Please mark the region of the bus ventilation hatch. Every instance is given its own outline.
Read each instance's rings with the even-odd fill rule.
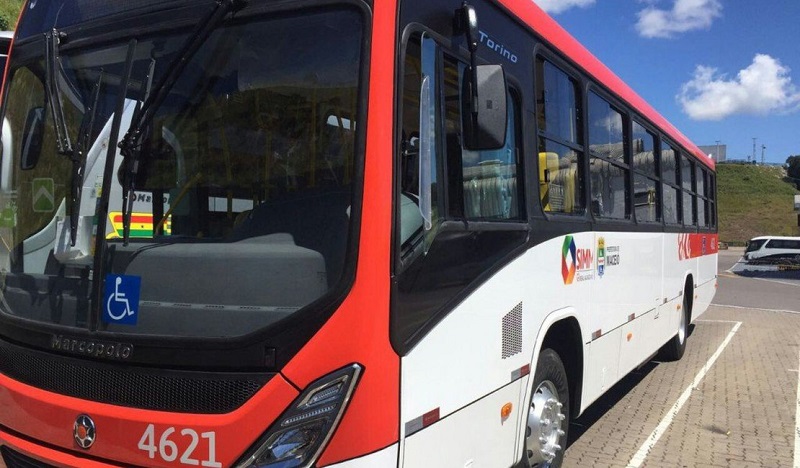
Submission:
[[[522,301],[507,314],[502,319],[502,360],[522,352]]]

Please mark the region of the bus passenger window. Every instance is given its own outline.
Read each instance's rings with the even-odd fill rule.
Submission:
[[[659,220],[659,216],[657,212],[657,201],[656,182],[637,173],[634,176],[634,198],[636,218],[638,222],[655,222]]]
[[[662,184],[663,190],[663,214],[665,222],[669,224],[679,224],[678,207],[679,191],[671,186],[666,184]]]
[[[633,122],[632,133],[634,180],[634,194],[635,214],[637,222],[656,222],[661,220],[660,203],[657,187],[659,157],[655,150],[655,136],[637,122]]]
[[[623,115],[600,96],[592,92],[589,96],[588,118],[590,163],[590,180],[592,200],[592,213],[596,216],[607,218],[621,219],[630,218],[629,198],[627,150],[627,142]]]
[[[543,211],[553,213],[578,214],[584,213],[582,164],[583,150],[579,119],[581,113],[577,82],[562,71],[543,59],[538,57],[536,71],[537,93],[537,119],[539,130],[538,147],[539,161],[539,190]]]
[[[680,189],[677,183],[678,164],[677,163],[676,153],[670,145],[662,140],[661,149],[661,157],[660,161],[661,165],[663,204],[662,211],[665,222],[669,224],[680,224],[680,217],[679,202],[681,195]]]
[[[706,188],[707,187],[706,182],[707,174],[702,168],[702,164],[697,164],[695,169],[696,171],[696,183],[698,226],[705,227],[709,226],[709,221],[707,215],[709,209]]]
[[[716,204],[715,196],[716,198],[715,183],[715,177],[713,174],[709,174],[708,179],[708,188],[709,210],[709,217],[708,222],[710,227],[716,227],[716,217],[715,219],[716,211]]]
[[[696,197],[692,193],[693,187],[694,163],[687,158],[685,154],[682,154],[680,159],[681,175],[681,183],[684,190],[683,197],[683,219],[684,225],[690,225],[697,224],[696,212],[694,206]]]

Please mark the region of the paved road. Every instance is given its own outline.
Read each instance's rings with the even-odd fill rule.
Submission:
[[[565,467],[608,466],[683,467],[779,467],[800,468],[800,375],[800,276],[775,278],[747,278],[726,272],[738,259],[742,250],[721,251],[719,258],[719,287],[713,306],[694,324],[683,359],[678,362],[663,363],[652,361],[620,382],[570,426],[570,440],[565,458]]]
[[[734,305],[740,307],[745,307],[800,312],[800,272],[762,273],[745,277],[729,272],[742,255],[742,249],[733,249],[725,251],[721,251],[719,257],[719,265],[720,287],[713,303],[724,305]]]

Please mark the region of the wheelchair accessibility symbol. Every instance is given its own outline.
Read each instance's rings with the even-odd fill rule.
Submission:
[[[105,283],[103,321],[107,323],[135,325],[137,321],[139,300],[141,283],[141,278],[137,276],[119,275],[107,275]]]

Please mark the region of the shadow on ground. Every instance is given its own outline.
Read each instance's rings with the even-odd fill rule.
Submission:
[[[617,383],[602,396],[589,406],[581,416],[570,423],[568,436],[567,449],[575,442],[611,409],[615,406],[632,390],[654,370],[661,364],[657,355],[637,369],[634,370]],[[695,327],[693,323],[689,328],[689,338],[693,334]]]

